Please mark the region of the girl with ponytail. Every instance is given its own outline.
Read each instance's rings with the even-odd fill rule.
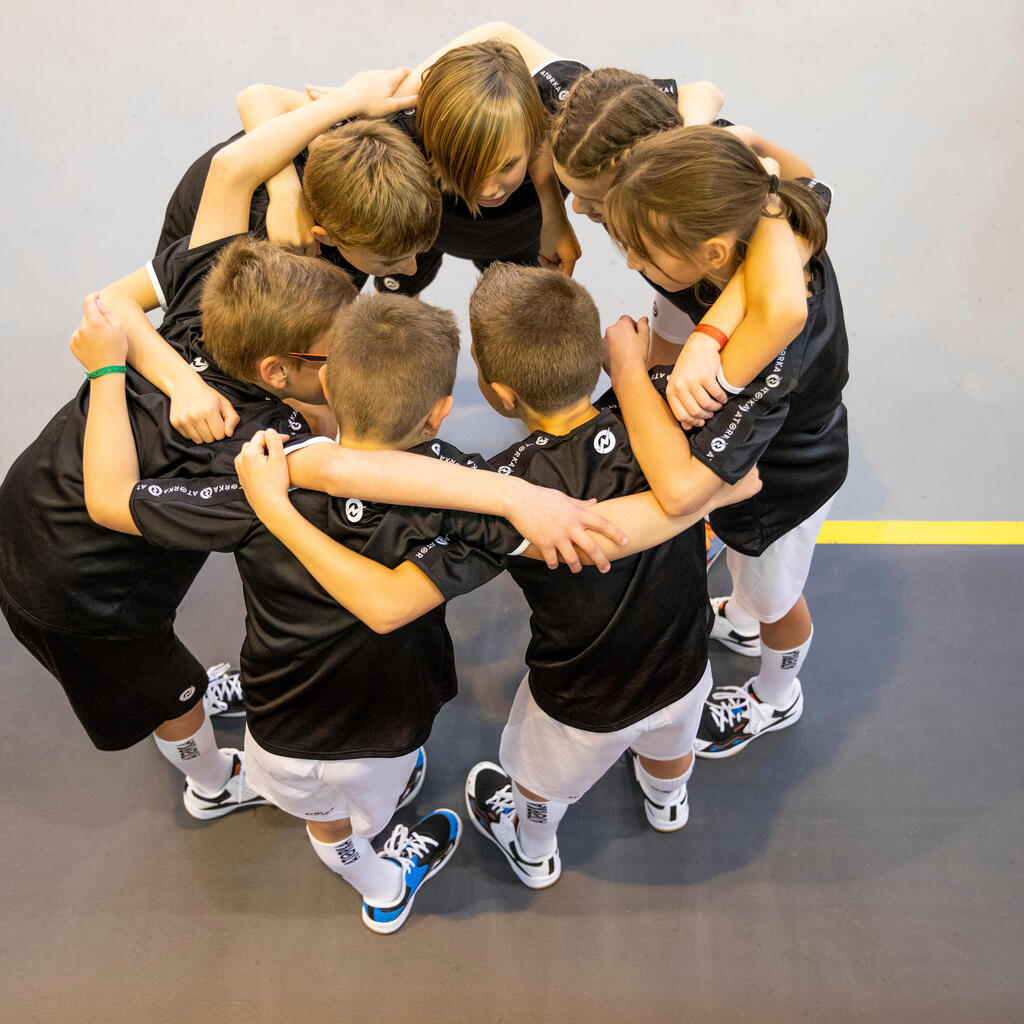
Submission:
[[[848,345],[837,283],[827,254],[824,210],[812,182],[789,181],[769,172],[746,143],[720,127],[672,128],[637,142],[623,158],[605,198],[604,213],[610,233],[627,254],[628,266],[643,273],[677,308],[698,324],[712,305],[738,325],[733,335],[710,328],[687,341],[723,346],[717,376],[724,402],[685,439],[658,398],[657,386],[666,387],[667,367],[648,374],[646,364],[650,339],[648,324],[623,318],[607,332],[610,371],[635,454],[657,498],[674,513],[724,481],[732,483],[757,464],[763,487],[756,497],[712,514],[712,526],[726,544],[734,594],[712,600],[715,612],[712,636],[739,653],[762,656],[760,672],[743,686],[718,689],[708,700],[697,741],[698,757],[732,756],[758,735],[792,725],[803,711],[803,694],[797,674],[810,645],[813,627],[803,592],[817,534],[846,475],[848,456],[846,411],[841,398],[847,374]],[[789,320],[790,339],[783,349],[748,336],[742,350],[733,348],[743,326],[744,293],[752,288],[744,256],[768,232],[786,274],[806,289],[800,321]]]

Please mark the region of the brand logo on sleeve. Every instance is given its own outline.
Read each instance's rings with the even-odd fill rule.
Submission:
[[[540,435],[535,440],[536,445],[540,446],[544,446],[550,441],[546,436]]]
[[[512,472],[512,467],[508,465],[503,465],[497,469],[497,473],[504,475],[510,475]]]
[[[196,690],[195,686],[190,686],[181,693],[178,701],[183,702],[187,701],[195,694]],[[188,755],[192,757],[197,755]]]
[[[616,438],[610,429],[604,429],[595,436],[593,443],[594,449],[600,454],[606,454],[612,451],[616,446]]]
[[[362,502],[357,499],[348,499],[345,504],[345,514],[347,519],[353,523],[357,523],[361,521],[363,517],[364,507]]]
[[[431,451],[436,455],[440,455],[441,451],[441,446],[439,442],[434,442],[431,446]]]
[[[159,485],[154,484],[147,486],[147,490],[150,495],[156,497],[160,496],[163,492],[163,490]]]
[[[434,543],[443,546],[447,546],[449,543],[449,537],[446,535],[441,535],[434,538]]]
[[[721,437],[717,437],[712,440],[711,445],[712,450],[716,452],[721,452],[725,449],[727,444],[726,440]]]
[[[397,291],[401,286],[399,282],[395,277],[387,276],[383,278],[383,285],[390,291]]]
[[[203,372],[209,368],[209,363],[200,356],[196,356],[191,362],[191,366],[199,372]]]
[[[767,376],[765,382],[769,388],[775,388],[779,386],[781,379],[778,375],[773,373]]]
[[[213,493],[213,489],[210,487],[204,487],[200,492],[200,497],[205,500],[207,500],[212,497]]]
[[[292,432],[300,432],[303,428],[302,422],[294,414],[288,419],[287,424]]]

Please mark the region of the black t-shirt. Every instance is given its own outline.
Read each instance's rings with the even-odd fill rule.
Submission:
[[[330,597],[299,562],[256,518],[233,476],[186,481],[141,481],[132,497],[132,516],[145,537],[156,545],[169,548],[234,551],[243,582],[247,615],[241,662],[248,728],[262,748],[278,754],[320,760],[403,755],[424,743],[440,706],[455,696],[457,684],[452,643],[445,624],[443,604],[391,634],[378,635]],[[295,506],[312,523],[338,543],[392,568],[407,560],[423,570],[447,600],[483,585],[504,569],[506,555],[519,548],[523,538],[503,519],[451,511],[385,505],[297,490],[291,493]],[[437,439],[411,449],[426,456],[489,469],[480,456],[469,456]]]
[[[185,173],[169,199],[156,251],[157,256],[179,239],[189,237],[193,228],[213,156],[221,149],[243,136],[245,132],[238,132],[234,136],[215,145],[195,160]],[[249,232],[263,238],[267,238],[266,219],[269,202],[269,195],[265,185],[261,184],[255,191],[250,206]],[[344,259],[336,247],[320,244],[320,256],[347,272],[357,288],[362,288],[368,276]],[[308,157],[308,150],[304,150],[292,161],[301,182]]]
[[[500,206],[480,209],[478,217],[473,215],[462,199],[450,193],[442,193],[442,213],[439,233],[434,247],[444,253],[465,259],[486,260],[521,254],[523,248],[530,240],[538,238],[542,219],[539,198],[528,173],[520,187]],[[537,69],[533,76],[545,108],[551,113],[556,112],[571,86],[589,68],[577,61],[557,59]],[[416,109],[410,109],[397,114],[395,125],[405,132],[422,148],[422,144],[416,126]],[[674,98],[678,95],[675,79],[654,80],[659,88]]]
[[[824,253],[810,262],[810,292],[807,321],[799,336],[739,394],[731,398],[700,430],[689,433],[692,454],[727,483],[734,483],[756,464],[763,484],[759,493],[748,500],[716,510],[710,517],[712,526],[728,546],[753,557],[815,513],[843,485],[848,469],[847,413],[841,396],[848,377],[848,342],[837,280],[828,256]],[[669,301],[698,322],[717,297],[716,290],[692,288],[673,293],[653,285]],[[815,181],[809,183],[828,205],[831,195],[827,187]],[[659,368],[666,377],[671,368]]]
[[[602,574],[589,565],[576,575],[563,566],[553,571],[526,559],[511,559],[509,570],[531,605],[531,638],[526,657],[531,692],[540,707],[556,721],[591,732],[611,732],[625,727],[680,699],[698,683],[706,668],[711,615],[707,594],[703,528],[701,524],[650,550],[612,562],[611,572]],[[558,488],[575,497],[606,499],[649,489],[632,452],[626,430],[611,397],[607,408],[568,434],[560,437],[537,432],[490,460],[500,472],[521,476],[536,484]]]
[[[205,560],[205,554],[170,552],[151,546],[145,540],[99,527],[88,516],[83,495],[82,452],[90,388],[86,381],[76,397],[56,415],[11,467],[0,490],[0,583],[15,606],[42,625],[70,633],[114,639],[152,635],[168,627],[176,609]],[[300,415],[262,390],[230,378],[217,367],[203,346],[198,311],[202,277],[227,239],[188,252],[181,243],[151,262],[151,278],[169,308],[159,332],[210,384],[228,398],[242,417],[233,440],[198,446],[174,430],[169,423],[170,399],[129,367],[125,382],[129,414],[142,477],[217,475],[231,472],[240,445],[257,430],[267,426],[298,439],[310,434]]]

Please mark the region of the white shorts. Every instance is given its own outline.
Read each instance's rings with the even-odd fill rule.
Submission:
[[[341,760],[310,760],[274,754],[263,749],[245,729],[245,762],[246,782],[254,790],[291,815],[310,821],[331,821],[350,819],[353,833],[370,840],[383,830],[393,815],[399,798],[416,763],[417,751],[395,758],[376,758]]]
[[[727,564],[732,578],[733,592],[729,601],[736,601],[746,613],[762,623],[773,623],[782,618],[795,604],[802,594],[807,578],[817,538],[834,499],[830,498],[821,509],[767,547],[759,556],[746,556],[727,547]]]
[[[502,767],[517,783],[540,796],[569,803],[577,802],[629,748],[653,760],[672,760],[685,756],[693,747],[704,703],[712,688],[711,663],[694,689],[677,701],[626,728],[611,732],[590,732],[559,723],[542,710],[533,699],[526,676],[518,688],[500,743],[499,760]]]

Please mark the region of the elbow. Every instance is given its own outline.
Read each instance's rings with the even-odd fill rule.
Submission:
[[[791,296],[774,294],[767,301],[751,306],[751,316],[762,323],[766,331],[770,331],[780,341],[780,347],[784,347],[800,334],[806,325],[808,310],[803,281],[801,281],[799,295],[795,289]]]
[[[237,109],[240,115],[244,115],[245,110],[249,108],[254,102],[258,102],[266,92],[268,87],[264,84],[260,83],[256,83],[246,87],[238,93],[235,100]]]
[[[673,483],[672,487],[655,491],[655,496],[667,515],[676,518],[692,515],[701,509],[705,503],[706,498],[694,488]]]
[[[229,187],[242,181],[245,176],[246,167],[236,156],[233,150],[235,145],[229,145],[214,154],[207,175],[207,185],[214,184],[219,187]]]
[[[718,105],[719,109],[724,102],[724,95],[720,89],[712,82],[707,80],[703,80],[694,84],[707,96],[708,100]]]

